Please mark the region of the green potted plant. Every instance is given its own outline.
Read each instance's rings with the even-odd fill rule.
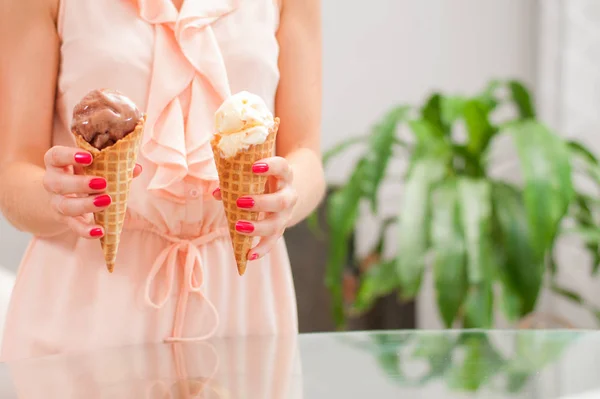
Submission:
[[[600,265],[598,222],[594,210],[600,200],[573,187],[576,175],[584,176],[600,187],[600,167],[594,155],[582,144],[566,140],[538,119],[530,93],[519,81],[493,82],[471,97],[432,93],[421,107],[403,106],[393,108],[365,135],[344,141],[324,155],[325,164],[349,147],[362,144],[364,151],[344,184],[336,186],[326,205],[329,244],[326,283],[332,297],[334,318],[339,328],[344,328],[347,312],[344,305],[342,281],[349,254],[348,241],[355,229],[361,204],[368,201],[372,213],[378,215],[378,195],[381,186],[391,174],[390,161],[397,156],[408,158],[408,166],[403,176],[403,203],[396,216],[383,220],[379,239],[365,259],[355,259],[356,264],[368,264],[361,275],[357,294],[351,305],[352,312],[365,312],[380,297],[396,292],[401,300],[412,300],[419,292],[425,268],[432,268],[439,314],[446,327],[493,328],[494,312],[499,307],[510,322],[518,322],[533,312],[546,275],[555,276],[556,270],[553,252],[560,234],[580,234],[593,258],[591,272],[596,273]],[[497,178],[490,173],[490,153],[498,138],[509,136],[518,156],[522,184]],[[399,239],[395,256],[385,257],[387,228],[397,228]],[[557,293],[586,305],[580,295],[550,283]],[[399,133],[400,126],[407,127],[411,137],[403,139]],[[461,126],[466,137],[460,138]]]

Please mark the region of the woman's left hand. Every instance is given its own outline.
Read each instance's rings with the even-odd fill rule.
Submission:
[[[261,236],[260,240],[256,247],[250,250],[247,256],[249,260],[256,260],[268,253],[277,241],[283,234],[292,216],[292,212],[297,200],[297,193],[292,185],[293,179],[293,171],[286,159],[282,157],[269,157],[252,164],[252,170],[254,174],[268,175],[267,192],[261,195],[251,195],[239,197],[237,201],[237,207],[255,212],[262,212],[266,214],[264,219],[253,222],[242,220],[237,221],[236,229],[239,233],[251,236]],[[216,199],[221,200],[221,193],[219,187],[212,193]]]

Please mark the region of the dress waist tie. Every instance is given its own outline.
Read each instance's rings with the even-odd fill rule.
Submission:
[[[154,231],[158,235],[171,243],[158,255],[147,277],[145,287],[145,300],[146,304],[156,309],[162,309],[171,296],[176,276],[176,269],[179,262],[178,255],[181,253],[185,255],[185,260],[181,285],[175,312],[172,336],[164,341],[169,342],[187,342],[205,340],[215,334],[219,324],[219,316],[215,307],[209,299],[205,297],[201,291],[203,280],[203,271],[202,258],[198,248],[219,238],[227,237],[229,233],[227,228],[219,228],[205,235],[191,239],[185,239],[168,235]],[[208,333],[194,337],[182,337],[189,296],[193,294],[197,295],[202,298],[214,315],[216,321]],[[166,278],[157,280],[163,285],[163,295],[156,300],[152,298],[151,289],[159,272],[164,269]]]

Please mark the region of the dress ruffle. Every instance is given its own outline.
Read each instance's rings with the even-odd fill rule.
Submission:
[[[214,183],[218,178],[210,144],[214,120],[213,113],[231,93],[226,68],[221,51],[211,25],[236,9],[240,0],[184,0],[181,10],[177,10],[170,0],[130,0],[137,8],[141,18],[155,27],[155,44],[153,66],[146,111],[147,123],[141,149],[143,156],[156,166],[156,171],[149,183],[148,190],[158,195],[179,202],[183,201],[183,191],[177,188],[184,178],[191,177],[200,182]],[[182,104],[182,93],[189,96],[186,104]]]

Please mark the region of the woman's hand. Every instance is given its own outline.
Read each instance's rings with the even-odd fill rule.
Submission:
[[[293,177],[292,169],[286,159],[281,157],[271,157],[256,162],[252,167],[253,173],[260,174],[268,176],[267,193],[261,195],[245,196],[238,198],[237,207],[247,210],[266,213],[266,218],[255,222],[240,220],[236,222],[236,229],[239,233],[252,236],[260,236],[261,238],[257,246],[248,253],[248,260],[255,260],[267,254],[284,232],[292,215],[292,212],[297,200],[297,193],[292,185]],[[217,189],[212,193],[216,199],[221,200],[221,189]]]
[[[92,213],[104,209],[110,205],[112,200],[109,195],[103,193],[107,186],[105,178],[83,175],[83,167],[91,164],[93,158],[90,153],[76,148],[60,146],[54,146],[47,151],[44,158],[46,172],[43,178],[43,186],[50,194],[52,208],[60,215],[60,219],[73,231],[81,237],[90,238],[98,238],[103,236],[104,232],[102,227],[93,223]],[[140,164],[135,166],[134,177],[138,176],[141,172]]]

